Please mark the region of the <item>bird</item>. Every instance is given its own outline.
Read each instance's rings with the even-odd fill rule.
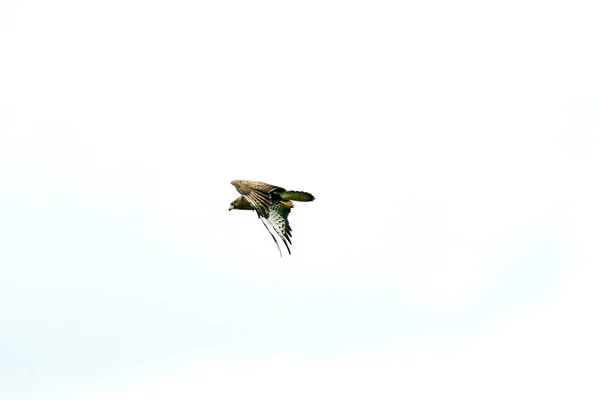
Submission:
[[[301,191],[289,191],[281,187],[258,181],[242,180],[234,180],[231,183],[241,195],[230,203],[229,210],[235,209],[242,210],[254,210],[261,221],[275,242],[281,257],[282,255],[281,249],[277,240],[267,225],[268,224],[280,238],[286,247],[287,251],[291,255],[289,245],[291,245],[291,228],[288,219],[288,217],[294,205],[291,201],[299,201],[306,202],[313,201],[315,198],[312,194]]]

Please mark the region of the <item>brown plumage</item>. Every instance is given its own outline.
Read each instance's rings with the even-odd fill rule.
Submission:
[[[284,191],[284,189],[282,188],[257,181],[241,180],[235,180],[231,182],[237,190],[253,207],[261,217],[266,218],[268,217],[268,210],[271,204],[272,193],[277,190]]]
[[[229,209],[252,210],[256,211],[259,218],[272,237],[276,244],[281,256],[281,250],[275,237],[265,222],[266,221],[282,240],[287,249],[289,254],[291,254],[289,246],[291,243],[291,228],[288,220],[288,216],[293,206],[292,200],[301,201],[310,201],[314,200],[314,196],[310,193],[297,191],[288,191],[280,187],[256,181],[240,180],[236,180],[231,182],[242,196],[235,199],[230,205]]]

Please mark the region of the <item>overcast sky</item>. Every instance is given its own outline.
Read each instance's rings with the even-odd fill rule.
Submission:
[[[92,1],[2,1],[0,10],[0,398],[13,400],[260,399],[466,399],[599,398],[600,321],[598,314],[600,130],[600,16],[593,1],[389,1]],[[293,233],[292,255],[282,257],[253,212],[227,210],[237,194],[230,181],[249,178],[316,195],[314,203],[297,203],[290,216]]]

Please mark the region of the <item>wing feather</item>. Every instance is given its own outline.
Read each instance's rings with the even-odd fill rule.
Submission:
[[[269,211],[269,215],[267,219],[267,222],[273,229],[281,239],[287,249],[289,254],[292,254],[289,247],[292,243],[291,242],[291,228],[288,220],[288,216],[291,210],[291,208],[281,203],[277,202],[272,204]]]
[[[241,180],[235,180],[231,182],[236,189],[255,209],[261,217],[268,218],[269,214],[269,209],[272,204],[272,192],[285,190],[276,186],[257,181]]]
[[[282,254],[280,246],[275,237],[271,231],[266,224],[265,225],[264,219],[259,217],[260,221],[262,222],[266,229],[269,233],[273,239],[276,244],[277,247],[280,254],[280,257],[282,257]],[[288,251],[289,253],[289,249],[288,247]],[[286,246],[287,248],[287,243]]]

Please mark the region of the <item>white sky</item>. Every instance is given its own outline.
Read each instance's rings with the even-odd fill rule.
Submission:
[[[209,399],[454,398],[468,399],[599,398],[598,281],[600,226],[598,179],[600,144],[600,15],[593,1],[413,2],[218,2],[58,1],[3,1],[0,10],[0,399]],[[237,194],[230,180],[253,179],[315,194],[315,202],[297,204],[290,216],[294,236],[291,256],[282,258],[253,213],[226,210]]]

